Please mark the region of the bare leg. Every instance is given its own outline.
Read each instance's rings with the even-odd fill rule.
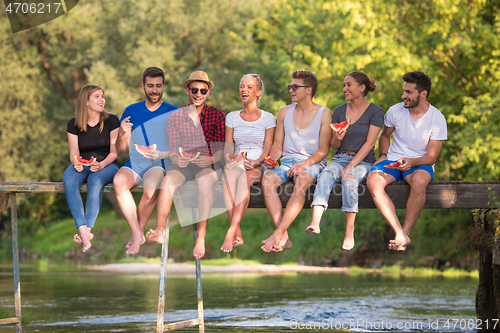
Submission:
[[[395,181],[394,177],[381,171],[372,171],[367,178],[367,185],[372,195],[373,200],[379,210],[394,231],[395,233],[395,239],[391,241],[392,247],[389,248],[402,248],[411,243],[411,240],[404,231],[396,214],[395,207],[389,196],[387,194],[385,190],[387,185]]]
[[[133,171],[127,168],[121,168],[115,175],[113,182],[118,203],[123,214],[128,223],[132,233],[131,241],[128,243],[129,247],[126,252],[126,254],[134,254],[138,252],[141,244],[144,243],[144,235],[139,225],[136,210],[136,205],[130,189],[140,183],[140,179],[133,172]]]
[[[278,252],[290,246],[286,244],[290,241],[287,234],[287,229],[302,209],[305,201],[305,195],[309,186],[314,182],[314,178],[312,175],[303,172],[296,177],[295,182],[294,189],[285,209],[283,216],[277,228],[270,237],[262,242],[262,248],[265,252],[269,252],[273,251]]]
[[[406,208],[405,220],[403,226],[404,233],[409,236],[412,228],[423,208],[426,200],[426,189],[431,180],[431,177],[429,173],[423,170],[415,170],[404,179],[410,184],[411,190],[407,203]],[[406,246],[397,246],[392,239],[389,244],[389,248],[400,250],[405,250]]]
[[[352,212],[345,212],[346,218],[346,230],[345,237],[343,242],[342,249],[347,250],[351,250],[354,246],[354,229],[355,229],[354,225],[355,221],[356,213]]]
[[[163,233],[167,216],[170,212],[173,201],[173,196],[177,188],[182,185],[185,181],[185,177],[181,173],[177,171],[171,171],[166,174],[164,178],[164,182],[165,186],[160,189],[158,197],[157,210],[157,223],[155,229],[150,229],[146,234],[146,238],[150,241],[154,241],[161,244],[164,240]]]
[[[210,168],[206,168],[199,172],[196,177],[198,187],[199,199],[198,203],[199,207],[200,219],[198,231],[198,236],[193,251],[193,255],[197,260],[203,257],[205,253],[205,239],[208,220],[213,202],[213,185],[218,179],[216,172]]]
[[[234,210],[236,203],[236,194],[237,190],[236,188],[239,177],[243,174],[244,176],[244,170],[238,167],[230,169],[226,169],[222,177],[224,201],[230,223],[232,223]],[[232,244],[234,240],[234,235],[228,244],[228,237],[226,234],[225,240],[220,250],[226,252],[231,252],[233,246]]]
[[[321,205],[316,205],[314,206],[313,207],[312,220],[309,226],[307,227],[306,227],[305,231],[309,233],[319,234],[320,232],[320,224],[322,216],[325,210],[325,207]]]
[[[277,188],[281,185],[283,181],[277,174],[273,173],[268,173],[263,176],[262,181],[262,186],[264,197],[265,204],[273,223],[276,229],[281,221],[283,212],[282,205],[279,196],[277,192]],[[268,247],[263,251],[272,252],[272,245]],[[265,241],[261,241],[261,242],[264,247]]]
[[[250,200],[250,193],[249,189],[251,185],[258,182],[262,176],[261,168],[257,169],[249,170],[240,175],[237,181],[237,188],[235,198],[236,205],[232,216],[230,228],[229,228],[220,251],[231,252],[234,246],[239,246],[243,244],[243,240],[241,234],[240,223],[246,211]]]

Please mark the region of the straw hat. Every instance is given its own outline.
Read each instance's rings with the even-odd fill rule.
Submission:
[[[209,87],[209,89],[213,89],[214,87],[214,83],[212,83],[209,79],[207,74],[203,71],[196,71],[192,73],[191,74],[188,80],[184,81],[183,86],[185,88],[187,88],[189,84],[193,81],[201,81],[207,83]]]

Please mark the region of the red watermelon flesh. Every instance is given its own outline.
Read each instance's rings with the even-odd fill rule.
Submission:
[[[83,158],[78,156],[74,156],[75,161],[78,163],[80,163],[85,166],[90,166],[92,162],[93,163],[96,162],[96,158],[92,156],[90,160],[83,159]]]
[[[388,168],[398,168],[398,167],[403,165],[404,163],[401,159],[397,161],[389,164],[384,167]]]
[[[135,149],[142,155],[144,156],[146,154],[151,152],[152,151],[156,150],[157,146],[158,145],[154,144],[147,146],[142,146],[135,144],[134,145]]]
[[[199,157],[200,153],[200,152],[195,153],[197,154],[192,153],[188,153],[181,147],[179,147],[179,153],[181,157],[188,158],[188,161],[192,161]]]
[[[350,119],[347,119],[346,121],[339,123],[334,123],[330,124],[330,126],[335,132],[340,133],[344,132],[349,127],[350,123]]]
[[[273,160],[269,155],[265,160],[272,165],[276,167],[282,166],[281,165],[280,157],[275,160]]]
[[[226,160],[228,161],[227,165],[239,165],[243,163],[245,161],[247,154],[246,152],[241,152],[238,154],[234,154],[230,153],[226,154]]]

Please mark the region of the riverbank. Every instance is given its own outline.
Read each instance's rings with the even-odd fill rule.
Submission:
[[[202,274],[221,274],[234,276],[254,274],[261,275],[271,275],[293,273],[335,273],[348,272],[349,270],[344,267],[321,267],[315,266],[293,265],[251,264],[253,265],[244,264],[233,264],[220,266],[212,265],[203,265],[202,263],[201,268]],[[119,263],[117,264],[95,265],[85,266],[87,269],[106,272],[133,274],[160,274],[160,264],[148,263]],[[180,276],[195,276],[195,265],[192,263],[167,263],[167,276],[171,275]]]

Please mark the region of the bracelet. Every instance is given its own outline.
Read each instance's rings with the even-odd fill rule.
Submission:
[[[385,153],[380,153],[379,155],[379,159],[382,155],[385,155],[387,158],[387,154]]]

